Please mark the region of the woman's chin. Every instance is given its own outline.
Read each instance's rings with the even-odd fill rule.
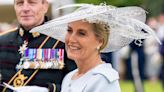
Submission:
[[[72,59],[73,60],[77,60],[77,55],[67,54],[68,58]]]

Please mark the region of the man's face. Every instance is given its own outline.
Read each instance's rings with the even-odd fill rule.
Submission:
[[[16,13],[17,18],[19,23],[26,29],[32,29],[34,27],[39,25],[43,22],[46,11],[47,13],[48,7],[48,2],[45,0],[15,0],[14,5],[14,6]]]

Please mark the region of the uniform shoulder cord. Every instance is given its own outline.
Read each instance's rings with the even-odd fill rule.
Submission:
[[[40,68],[36,69],[32,75],[30,77],[24,84],[24,82],[20,80],[18,81],[21,81],[21,85],[18,86],[23,86],[27,85],[36,74],[39,70],[39,69]],[[15,82],[15,79],[19,78],[18,77],[19,74],[20,76],[25,78],[23,74],[21,74],[21,73],[23,69],[20,69],[10,80],[7,84],[12,84],[10,83],[14,80]],[[47,41],[50,37],[48,35],[39,47],[40,50]],[[57,40],[53,47],[53,49],[56,48],[57,44],[61,41]],[[2,92],[5,92],[6,91],[6,87],[5,87]],[[16,85],[15,84],[15,86],[16,86]]]

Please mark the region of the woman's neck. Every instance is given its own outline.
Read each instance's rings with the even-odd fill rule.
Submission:
[[[97,66],[98,65],[103,63],[103,61],[101,59],[100,55],[95,55],[97,56],[93,56],[87,59],[83,60],[76,61],[76,62],[78,69],[78,70],[73,77],[73,79],[76,79],[80,77],[86,73],[90,70]]]

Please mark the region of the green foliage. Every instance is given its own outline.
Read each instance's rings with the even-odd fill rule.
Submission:
[[[83,3],[94,4],[98,4],[103,3],[101,2],[105,0],[76,0],[77,3]]]
[[[95,4],[99,4],[105,2],[108,4],[114,5],[117,6],[126,6],[139,5],[141,4],[143,0],[76,0],[77,3],[87,3],[92,4],[90,3]]]
[[[164,0],[76,0],[77,3],[84,3],[95,4],[99,4],[105,2],[108,4],[118,6],[140,6],[147,10],[149,13],[148,15],[151,16],[155,16],[160,15],[158,14],[162,11],[164,11]]]
[[[160,15],[158,14],[162,11],[164,11],[164,0],[144,0],[144,5],[147,10],[148,11],[150,16],[155,16]]]
[[[144,92],[163,92],[163,90],[162,85],[160,81],[153,81],[155,82],[149,81],[144,81]],[[122,92],[135,92],[135,90],[134,85],[132,81],[120,81],[121,91]]]
[[[133,6],[136,5],[134,6],[138,5],[137,6],[141,4],[142,2],[142,0],[106,0],[107,3],[110,4],[118,6]]]

